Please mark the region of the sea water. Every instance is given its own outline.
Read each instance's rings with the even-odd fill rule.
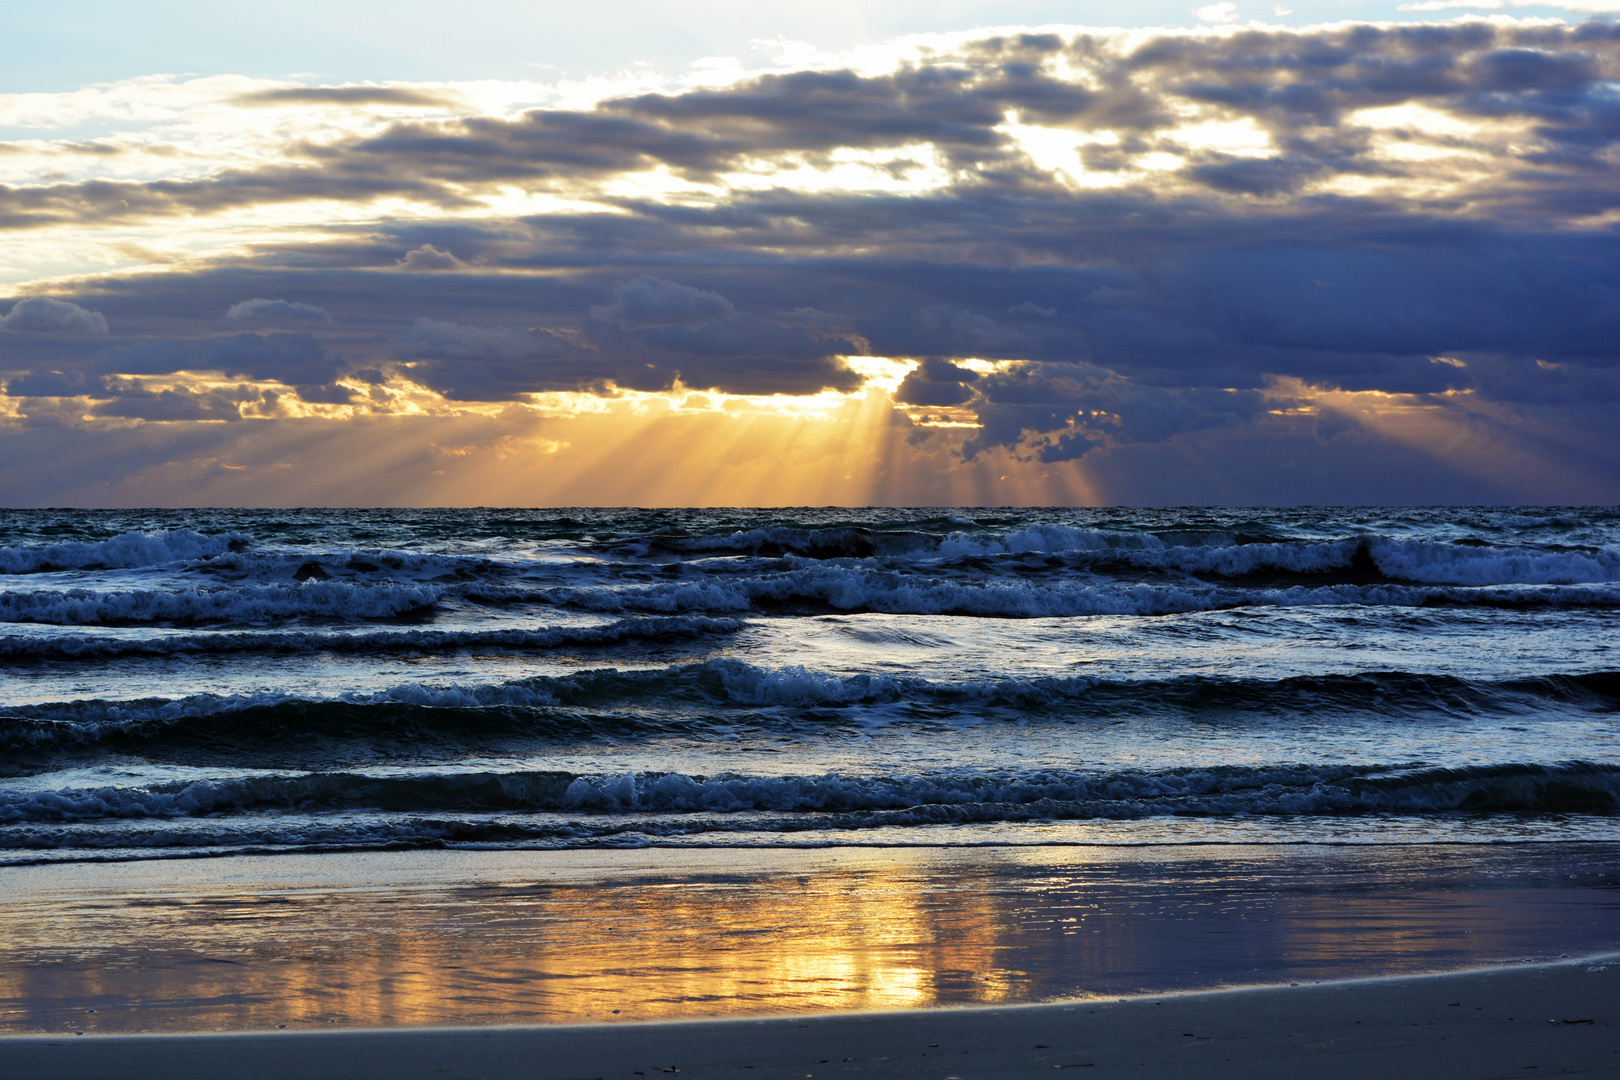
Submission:
[[[1620,510],[1433,508],[1240,510],[253,510],[0,512],[0,863],[433,848],[503,849],[939,845],[1437,844],[1620,840]]]

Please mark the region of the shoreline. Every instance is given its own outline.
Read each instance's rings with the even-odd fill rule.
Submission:
[[[1030,1004],[513,1027],[428,1027],[158,1035],[0,1035],[0,1056],[17,1076],[77,1080],[230,1077],[246,1080],[409,1080],[414,1077],[549,1080],[670,1075],[713,1077],[1049,1077],[1054,1069],[1085,1068],[1088,1076],[1169,1076],[1184,1077],[1425,1075],[1430,1080],[1543,1075],[1553,1072],[1620,1073],[1620,954],[1611,952],[1547,964],[1498,966],[1439,973]]]
[[[1620,952],[1620,846],[1574,844],[1501,850],[1387,846],[1381,852],[1260,848],[1209,850],[1034,849],[513,853],[455,852],[40,867],[0,872],[0,1035],[124,1035],[549,1026],[1029,1005],[1256,986],[1469,971]]]

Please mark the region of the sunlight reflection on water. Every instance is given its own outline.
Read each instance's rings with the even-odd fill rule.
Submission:
[[[432,852],[7,868],[0,875],[0,1030],[109,1032],[598,1022],[737,1014],[1011,1003],[1294,980],[1316,980],[1451,969],[1620,948],[1620,848],[1607,844],[1539,844],[1490,847],[1041,849],[796,851]]]

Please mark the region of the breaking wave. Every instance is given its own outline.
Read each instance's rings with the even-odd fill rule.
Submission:
[[[742,823],[748,829],[845,829],[900,825],[1163,816],[1307,815],[1376,813],[1609,811],[1620,804],[1620,767],[1576,761],[1547,764],[1511,763],[1458,769],[1402,766],[1271,766],[1092,772],[1049,770],[912,774],[692,775],[676,772],[587,775],[562,772],[467,772],[370,775],[362,773],[270,774],[176,781],[142,786],[106,786],[37,791],[0,791],[0,825],[293,813],[309,815],[378,811],[394,814],[546,813],[583,816],[587,830],[607,816],[759,814]],[[677,824],[686,832],[737,828],[723,819]]]
[[[73,542],[0,548],[0,574],[23,574],[72,569],[126,569],[213,558],[229,552],[242,551],[252,545],[252,538],[237,532],[209,535],[185,529],[151,534],[130,531],[100,542]]]
[[[468,735],[509,730],[541,738],[584,731],[590,724],[699,732],[733,712],[771,716],[771,710],[849,711],[855,722],[884,724],[945,718],[999,722],[1009,714],[1064,722],[1175,715],[1221,714],[1260,721],[1278,717],[1341,715],[1389,717],[1409,724],[1433,717],[1620,712],[1620,671],[1492,681],[1398,672],[1264,679],[1197,676],[1137,681],[1084,676],[993,680],[946,680],[876,674],[842,675],[800,667],[763,668],[730,657],[671,667],[624,670],[605,668],[486,684],[404,683],[381,691],[314,700],[274,692],[127,701],[85,700],[14,708],[0,719],[0,747],[13,752],[100,744],[202,739],[216,750],[228,745],[252,748],[259,741],[383,736],[416,738],[431,730]]]
[[[411,628],[358,631],[220,631],[120,637],[86,634],[44,637],[0,634],[0,657],[39,658],[108,658],[124,656],[166,656],[235,653],[309,654],[330,653],[430,653],[477,649],[549,649],[731,633],[746,625],[739,620],[698,616],[628,618],[601,625],[489,630],[440,630]]]

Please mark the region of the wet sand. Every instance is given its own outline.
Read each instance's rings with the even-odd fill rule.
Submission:
[[[1075,1070],[1088,1077],[1421,1077],[1432,1080],[1561,1074],[1620,1075],[1620,962],[1588,961],[1444,975],[1006,1008],[827,1014],[810,1017],[521,1028],[383,1030],[184,1036],[30,1037],[0,1039],[0,1055],[9,1075],[59,1080],[235,1078],[239,1080],[453,1080],[457,1078],[563,1080],[681,1076],[716,1078],[919,1077],[1013,1080]]]
[[[1600,843],[1346,848],[1078,848],[413,852],[21,867],[0,869],[0,1075],[54,1078],[364,1078],[819,1077],[1021,1077],[1077,1068],[1090,1077],[1344,1076],[1501,1077],[1584,1071],[1620,1076],[1620,963],[1566,958],[1620,955],[1620,846]]]
[[[1461,970],[1620,951],[1620,846],[1599,843],[1348,848],[1079,848],[409,852],[0,868],[0,1034],[146,1034],[607,1023],[1033,1003]]]

